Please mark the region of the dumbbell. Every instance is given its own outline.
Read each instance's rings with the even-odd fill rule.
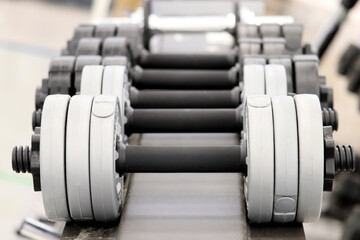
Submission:
[[[240,102],[240,91],[235,92],[236,96],[231,96],[235,103],[233,108],[201,109],[140,109],[131,107],[135,101],[151,104],[164,104],[160,101],[172,101],[160,98],[165,94],[159,97],[154,96],[139,100],[135,99],[141,95],[135,95],[133,91],[129,91],[129,85],[126,67],[122,66],[86,66],[83,71],[80,90],[80,94],[97,96],[101,94],[118,96],[121,103],[121,115],[126,121],[126,129],[127,135],[134,133],[161,132],[240,132],[242,125],[242,118]],[[284,96],[288,95],[286,73],[285,68],[281,65],[246,65],[244,68],[244,87],[241,94],[243,99],[252,95],[262,95],[266,94],[272,96],[280,95]],[[324,108],[324,125],[331,125],[335,131],[338,124],[336,111],[330,108]],[[213,95],[208,93],[201,96],[195,96],[192,100],[201,99],[200,103],[206,104],[215,96],[219,100],[222,92],[213,91]],[[37,110],[33,116],[33,128],[41,125],[41,111]],[[186,95],[175,98],[174,102],[181,104],[181,99],[188,96]]]
[[[303,93],[313,93],[319,95],[323,107],[332,107],[333,103],[332,96],[332,87],[325,84],[325,78],[319,75],[317,70],[318,66],[317,57],[309,55],[304,57],[299,55],[292,58],[288,56],[276,56],[267,58],[262,56],[252,57],[243,57],[241,65],[237,65],[229,70],[173,70],[143,69],[138,66],[130,71],[130,76],[133,87],[130,89],[132,106],[142,108],[204,108],[224,108],[235,107],[239,105],[239,92],[242,88],[243,82],[242,78],[244,65],[253,64],[280,64],[285,66],[288,92]],[[44,100],[47,95],[59,93],[73,95],[80,90],[81,75],[83,67],[86,65],[113,64],[126,65],[126,58],[122,57],[105,57],[103,61],[99,56],[80,56],[78,57],[56,57],[51,61],[48,79],[43,80],[41,88],[38,88],[36,92],[36,109],[41,109]],[[180,89],[178,90],[158,90],[163,88],[166,89]],[[148,90],[153,87],[157,90]],[[137,89],[148,89],[139,91]],[[188,89],[197,89],[190,91]]]
[[[102,38],[118,36],[127,38],[137,53],[139,53],[139,49],[141,49],[143,45],[147,46],[151,37],[154,32],[157,33],[161,32],[161,29],[151,30],[147,22],[148,18],[145,10],[144,26],[143,30],[138,23],[131,23],[117,19],[115,20],[116,24],[103,22],[104,23],[92,24],[80,24],[75,30],[72,39],[69,40],[67,44],[67,49],[64,49],[63,53],[73,55],[77,49],[79,41],[83,38]],[[249,39],[260,40],[264,38],[276,38],[280,40],[280,42],[286,42],[286,50],[293,53],[300,51],[301,47],[302,34],[303,28],[301,24],[284,24],[266,23],[258,25],[253,24],[237,23],[233,24],[236,29],[223,29],[232,34],[237,40],[244,39]],[[191,32],[207,32],[210,30],[203,28],[197,29]],[[184,31],[179,30],[182,34]]]
[[[195,3],[189,2],[174,2],[168,1],[156,2],[148,0],[144,2],[144,31],[143,29],[144,46],[148,49],[149,43],[152,36],[156,34],[163,33],[182,32],[180,33],[207,32],[228,32],[236,37],[236,27],[239,20],[239,7],[237,2],[231,1],[226,1],[196,2]],[[153,22],[150,25],[151,17],[154,11],[156,16],[156,22],[160,22],[160,26]],[[172,25],[167,23],[167,26],[171,25],[171,27],[164,27],[161,23],[167,22],[174,20]],[[179,8],[183,10],[186,5],[186,13],[183,14],[179,13]],[[205,22],[213,19],[215,16],[216,20],[208,22]],[[187,18],[183,18],[179,17],[185,15]],[[226,18],[226,22],[220,21]],[[187,24],[184,24],[184,20],[187,20]],[[200,19],[195,17],[201,15]],[[181,26],[177,24],[180,20]],[[192,19],[187,19],[190,15]],[[197,26],[197,22],[201,23]],[[205,15],[209,18],[204,18]],[[169,18],[166,16],[172,16]],[[233,21],[229,21],[230,18]],[[173,15],[176,16],[174,19]]]
[[[219,70],[208,71],[200,70],[170,70],[148,69],[143,69],[139,66],[135,67],[131,74],[132,82],[137,88],[144,89],[154,88],[159,89],[211,89],[227,89],[232,88],[232,91],[223,92],[228,100],[232,99],[231,97],[237,89],[237,84],[243,85],[243,67],[250,64],[258,64],[262,65],[271,64],[279,64],[285,66],[287,81],[287,86],[288,92],[297,93],[310,93],[318,95],[321,101],[323,107],[333,107],[333,96],[332,87],[326,84],[325,77],[319,76],[318,69],[318,58],[312,55],[296,55],[292,57],[286,56],[250,56],[242,58],[241,65],[237,65],[229,70],[225,71]],[[164,97],[169,94],[165,92],[155,91],[158,97],[163,93]],[[232,101],[225,104],[228,106],[233,106],[234,102]],[[183,94],[183,92],[178,93],[173,91],[172,94],[179,95]],[[193,93],[188,91],[188,95],[196,95],[198,92]],[[189,97],[189,101],[196,105],[197,101],[193,101]],[[181,103],[176,102],[174,105],[180,107]],[[150,98],[157,99],[154,93]]]
[[[144,44],[147,49],[149,49],[151,35],[159,36],[163,33],[180,33],[206,32],[210,31],[212,32],[216,31],[228,32],[233,35],[234,39],[247,38],[245,37],[257,38],[256,41],[260,37],[266,38],[267,37],[276,37],[283,36],[287,42],[287,48],[291,49],[299,47],[301,43],[301,26],[297,26],[294,28],[288,28],[288,26],[295,26],[293,25],[287,25],[281,26],[277,24],[262,24],[259,26],[241,23],[238,20],[237,3],[231,3],[235,5],[231,9],[235,10],[234,14],[231,10],[227,10],[231,13],[227,15],[225,24],[218,18],[216,22],[210,21],[213,19],[208,19],[204,20],[204,16],[200,19],[203,20],[200,28],[196,28],[197,19],[179,19],[179,15],[178,11],[181,6],[176,7],[176,2],[167,3],[163,1],[161,3],[161,10],[165,8],[164,4],[167,5],[165,12],[174,13],[174,7],[176,10],[176,17],[166,18],[160,11],[160,16],[156,16],[156,22],[152,20],[150,28],[151,12],[152,5],[151,1],[144,3]],[[226,5],[226,1],[222,1],[219,3],[213,1],[207,3],[206,8],[209,9],[209,3],[211,9],[211,4],[218,4],[217,10],[211,10],[217,12]],[[190,2],[185,4],[191,5],[187,9],[187,13],[194,11],[194,8],[198,7],[199,2],[195,3],[193,7]],[[204,15],[204,9],[201,9],[201,15]],[[190,26],[190,30],[187,28],[183,26]],[[164,27],[172,24],[172,27]],[[234,21],[229,23],[229,19]],[[290,37],[293,41],[288,41]],[[174,23],[179,21],[179,24]],[[220,16],[217,13],[216,16]]]
[[[105,56],[122,54],[127,56],[134,65],[136,63],[145,68],[152,68],[189,69],[228,69],[233,66],[234,66],[237,61],[238,57],[245,55],[265,54],[266,55],[277,55],[288,54],[288,52],[284,49],[285,43],[280,40],[269,38],[262,41],[250,39],[242,40],[239,44],[239,50],[236,48],[229,51],[229,53],[219,54],[153,54],[143,50],[139,53],[138,58],[134,56],[132,48],[126,42],[124,38],[118,37],[110,37],[105,39],[91,38],[92,39],[85,38],[80,40],[75,55],[94,55],[99,54]]]
[[[262,65],[269,64],[280,64],[285,66],[288,79],[288,87],[291,92],[297,88],[301,91],[305,91],[301,85],[304,85],[311,81],[313,86],[308,88],[313,90],[311,91],[319,91],[319,86],[314,86],[315,84],[319,85],[319,81],[321,83],[320,77],[317,70],[318,66],[318,58],[314,55],[296,55],[292,57],[287,55],[272,56],[246,56],[241,58],[240,64],[237,64],[229,70],[175,70],[153,69],[146,69],[136,66],[130,72],[135,86],[144,89],[154,88],[159,89],[227,89],[232,88],[240,82],[242,77],[242,66],[250,64],[258,64]],[[303,78],[298,84],[295,73],[303,74]],[[305,81],[305,73],[310,74],[306,76],[309,80]],[[295,76],[293,78],[293,72]]]
[[[63,51],[63,55],[96,55],[100,54],[104,56],[119,54],[123,54],[132,59],[131,63],[136,63],[146,68],[174,68],[181,69],[185,68],[198,69],[228,69],[235,65],[238,55],[251,54],[262,54],[271,55],[309,53],[306,48],[302,49],[301,44],[302,26],[298,24],[291,24],[282,26],[274,24],[266,24],[259,27],[255,25],[244,24],[240,24],[238,30],[243,36],[239,41],[239,48],[235,47],[227,53],[215,54],[153,54],[142,48],[140,39],[141,34],[138,25],[134,24],[122,24],[117,27],[113,25],[102,24],[98,25],[86,25],[78,27],[75,31],[73,39],[69,41],[69,51]],[[107,28],[112,29],[108,31],[98,30],[99,33],[107,32],[107,34],[96,34],[97,29]],[[124,37],[129,40],[130,45],[125,41]],[[109,37],[112,35],[117,35],[117,37]]]
[[[32,173],[35,191],[42,191],[45,212],[51,220],[81,220],[112,221],[119,217],[124,198],[123,185],[123,177],[125,173],[200,172],[242,173],[245,177],[245,192],[248,220],[256,223],[277,222],[305,222],[316,221],[320,214],[323,190],[331,190],[334,177],[337,172],[354,171],[359,169],[359,162],[355,160],[355,155],[351,146],[335,146],[331,127],[323,126],[321,106],[318,97],[314,95],[278,96],[248,96],[244,109],[244,129],[240,146],[133,146],[125,144],[120,102],[118,97],[102,95],[97,96],[79,95],[71,98],[66,95],[52,95],[47,97],[43,109],[41,129],[37,127],[33,136],[31,149],[27,147],[14,147],[12,158],[13,171]]]

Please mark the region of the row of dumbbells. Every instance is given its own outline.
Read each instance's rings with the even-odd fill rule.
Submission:
[[[35,191],[42,191],[46,214],[52,220],[85,220],[112,221],[119,217],[124,198],[123,193],[124,176],[128,173],[146,172],[239,172],[245,175],[246,201],[249,220],[253,222],[309,222],[319,218],[323,190],[331,190],[335,173],[357,169],[354,153],[350,146],[335,146],[331,131],[337,128],[337,114],[332,108],[332,90],[318,74],[317,59],[310,55],[290,56],[280,56],[277,45],[273,47],[275,56],[271,54],[260,56],[257,50],[253,56],[229,53],[214,55],[173,55],[147,53],[146,62],[141,54],[137,57],[125,38],[109,38],[97,40],[100,44],[88,45],[88,56],[79,55],[55,58],[51,64],[48,79],[44,80],[41,88],[37,90],[36,109],[33,119],[34,133],[32,137],[32,147],[13,148],[13,169],[18,172],[30,172],[33,176]],[[148,132],[237,132],[241,138],[241,146],[131,146],[127,141],[129,134]],[[93,41],[88,39],[70,42],[69,46],[77,45],[76,53],[83,43]],[[217,84],[210,86],[206,79]],[[245,51],[244,46],[240,46],[240,53]],[[92,56],[101,52],[103,56]],[[232,60],[224,62],[230,55]],[[253,49],[253,45],[249,43],[248,48]],[[122,26],[117,27],[118,34]]]
[[[229,52],[220,54],[200,54],[196,55],[172,54],[153,54],[143,47],[143,33],[138,24],[130,23],[117,25],[113,24],[83,25],[76,28],[72,39],[68,41],[67,47],[62,51],[62,55],[100,55],[105,56],[122,55],[127,56],[130,62],[138,64],[144,67],[157,68],[182,68],[205,69],[228,69],[236,63],[238,57],[245,55],[256,55],[260,54],[273,55],[311,53],[309,45],[301,46],[302,30],[302,25],[298,24],[263,24],[260,26],[249,24],[238,24],[237,29],[237,37],[234,36],[236,44]],[[123,41],[123,37],[127,39],[127,43]]]
[[[331,124],[336,131],[337,127],[337,119],[334,112],[331,108],[333,104],[332,93],[332,88],[325,84],[324,78],[318,75],[316,58],[312,56],[297,56],[292,59],[288,57],[275,57],[271,59],[272,63],[280,62],[284,65],[266,64],[267,59],[263,57],[243,57],[245,64],[222,71],[198,70],[158,70],[138,69],[134,71],[141,72],[137,77],[127,76],[131,81],[127,81],[129,86],[126,94],[129,99],[129,109],[134,108],[136,114],[141,112],[137,108],[153,108],[150,115],[144,118],[149,120],[154,125],[166,127],[172,123],[176,125],[182,125],[175,123],[185,121],[184,117],[188,116],[189,120],[195,116],[213,118],[218,115],[211,113],[217,110],[204,110],[199,108],[222,108],[231,115],[233,111],[228,108],[237,108],[241,102],[241,94],[246,91],[261,94],[267,87],[267,94],[276,96],[276,92],[271,94],[271,86],[281,81],[275,78],[281,76],[283,87],[287,93],[313,93],[317,95],[325,112],[331,112]],[[81,88],[88,88],[93,84],[101,84],[101,77],[111,69],[106,64],[110,59],[112,64],[126,67],[122,64],[127,61],[121,57],[106,57],[103,61],[104,65],[94,66],[102,62],[100,56],[81,56],[79,57],[59,57],[52,60],[50,68],[49,78],[43,81],[42,87],[37,90],[36,99],[36,111],[33,118],[33,127],[39,126],[40,114],[45,97],[50,94],[67,94],[72,96],[76,93],[85,92]],[[177,108],[169,111],[169,115],[179,115],[184,116],[176,119],[170,123],[164,125],[166,118],[158,124],[156,118],[159,114],[165,111],[158,108]],[[194,85],[198,88],[213,88],[211,80],[215,81],[221,90],[174,90],[174,88],[188,85],[187,89]],[[228,125],[223,128],[218,124],[219,130],[208,129],[201,130],[195,122],[194,130],[203,131],[224,131]],[[143,81],[147,82],[148,88],[139,90],[136,86]],[[251,72],[258,72],[258,83],[251,79]],[[97,59],[90,67],[79,63]],[[169,89],[176,85],[172,90],[159,90],[160,81],[162,86]],[[176,131],[189,131],[184,123],[184,130],[179,129]],[[81,80],[84,73],[86,81]],[[134,113],[134,110],[129,110],[128,113]],[[259,65],[253,70],[256,63]],[[75,87],[70,86],[72,81]],[[155,82],[153,87],[150,82]],[[179,108],[187,108],[186,111]],[[75,65],[78,70],[74,70]],[[167,131],[175,130],[171,128]],[[150,111],[146,110],[143,114]],[[197,108],[191,110],[188,108]],[[156,89],[148,89],[151,87]]]
[[[304,93],[313,93],[328,101],[327,107],[332,107],[332,88],[325,84],[325,78],[317,75],[317,57],[313,55],[292,56],[285,54],[284,50],[277,51],[278,47],[270,45],[263,48],[273,49],[269,52],[262,51],[261,45],[255,46],[258,51],[250,52],[254,47],[250,45],[240,46],[239,55],[234,55],[233,52],[213,55],[185,55],[163,54],[150,54],[149,63],[144,66],[144,62],[139,59],[135,63],[128,60],[136,58],[134,46],[130,47],[124,37],[110,38],[103,39],[99,38],[79,38],[81,30],[77,29],[71,42],[76,42],[77,50],[76,56],[60,57],[52,60],[49,72],[49,78],[44,80],[41,88],[37,89],[37,108],[41,108],[44,98],[50,93],[68,93],[72,95],[79,91],[82,68],[86,65],[124,65],[128,67],[132,84],[139,89],[210,89],[223,90],[233,88],[239,85],[242,75],[242,66],[249,64],[280,64],[285,66],[288,82],[289,92]],[[268,34],[278,35],[285,26],[264,24],[267,27],[242,24],[239,28],[246,35],[258,34],[259,29]],[[133,34],[123,34],[123,36],[130,35],[133,39],[136,34],[141,36],[139,28],[136,24],[125,24],[124,28]],[[300,42],[300,47],[296,48],[295,53],[301,48],[301,31],[288,39],[289,44],[293,38]],[[104,27],[91,25],[87,31],[93,32]],[[297,76],[302,69],[310,73],[306,76]],[[94,45],[85,43],[93,40],[100,41]],[[287,28],[303,29],[296,24]],[[175,106],[182,107],[181,103],[177,102]],[[123,25],[119,25],[116,29],[122,29]],[[102,51],[102,57],[97,55]],[[295,77],[303,79],[296,81]],[[177,97],[176,92],[170,92]],[[180,69],[164,69],[169,68],[182,68]],[[195,93],[187,90],[188,94]],[[141,48],[137,43],[136,48]],[[78,27],[83,30],[83,26]],[[229,103],[224,103],[225,107]],[[143,101],[140,106],[144,105]],[[144,92],[148,94],[152,92]]]

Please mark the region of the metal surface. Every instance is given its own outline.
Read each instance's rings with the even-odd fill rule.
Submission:
[[[246,214],[243,190],[243,181],[240,174],[200,174],[196,173],[188,174],[138,174],[131,174],[124,208],[119,222],[107,225],[92,223],[67,223],[63,234],[62,239],[119,239],[124,240],[128,239],[135,240],[140,239],[155,240],[170,239],[264,239],[305,239],[302,224],[283,224],[249,225],[246,220]],[[131,136],[132,142],[144,145],[173,145],[178,144],[201,145],[234,145],[239,144],[238,134],[143,134],[142,136],[136,135]]]

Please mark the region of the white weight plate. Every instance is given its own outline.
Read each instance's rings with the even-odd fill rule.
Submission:
[[[282,65],[284,66],[286,71],[287,87],[288,92],[294,92],[294,89],[293,84],[294,86],[293,79],[293,68],[292,61],[290,56],[286,57],[287,56],[274,56],[269,58],[269,64],[275,64]]]
[[[129,87],[127,67],[123,66],[105,66],[102,83],[102,95],[109,95],[116,96],[119,98],[120,108],[120,114],[121,118],[120,120],[122,131],[125,127],[124,126],[127,120],[124,113],[126,104],[130,105],[129,98]],[[122,138],[120,139],[125,139],[124,132],[122,132]]]
[[[320,103],[318,97],[315,95],[305,94],[303,95],[296,95],[294,98],[297,111],[298,123],[299,155],[299,189],[297,215],[296,221],[301,222],[309,222],[319,220],[322,202],[324,170],[324,158],[323,135],[322,115]]]
[[[119,155],[116,149],[116,142],[120,137],[119,110],[119,102],[117,96],[100,95],[94,98],[91,117],[90,138],[90,171],[91,191],[93,211],[96,221],[106,222],[115,220],[119,217],[122,198],[122,179],[116,171],[115,162]]]
[[[41,187],[44,206],[47,217],[52,220],[57,220],[68,221],[70,218],[67,202],[66,184],[65,175],[65,140],[66,124],[68,105],[70,98],[68,95],[49,95],[46,99],[43,108],[42,114],[40,142],[40,169]]]
[[[87,95],[96,96],[101,94],[102,90],[102,82],[104,66],[94,65],[84,66],[81,78],[80,90],[80,94],[83,95]]]
[[[275,174],[274,205],[273,222],[291,222],[295,220],[297,205],[298,183],[298,143],[297,124],[295,104],[293,98],[289,96],[276,96],[272,98],[272,104],[274,127],[275,151]]]
[[[91,202],[90,187],[90,180],[89,163],[90,159],[89,152],[90,124],[90,120],[93,96],[78,95],[71,98],[69,106],[68,113],[66,136],[66,177],[68,202],[71,218],[75,220],[89,220],[93,219],[93,214]]]
[[[274,184],[274,141],[273,122],[271,100],[269,96],[251,96],[247,98],[245,114],[245,139],[247,139],[247,156],[246,161],[248,169],[248,174],[245,182],[246,198],[247,202],[248,218],[250,222],[259,223],[263,223],[270,222],[272,218],[273,212]]]
[[[286,72],[285,67],[281,65],[276,65],[270,64],[265,66],[265,89],[266,95],[273,96],[287,96],[287,85]]]
[[[242,94],[243,102],[245,102],[246,97],[254,95],[264,95],[265,93],[265,79],[264,66],[262,65],[247,65],[243,66],[244,73],[243,78],[244,85],[244,89]]]
[[[128,85],[128,75],[127,70],[125,66],[106,66],[104,69],[103,79],[102,84],[102,94],[105,95],[110,95],[117,96],[119,99],[121,109],[124,109],[124,104],[126,100],[128,97],[126,94],[126,88]]]

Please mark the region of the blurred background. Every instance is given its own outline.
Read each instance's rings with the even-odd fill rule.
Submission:
[[[16,175],[11,168],[11,155],[12,147],[19,143],[29,144],[32,132],[31,123],[31,116],[34,106],[35,89],[47,75],[50,59],[54,56],[59,55],[61,49],[65,47],[66,40],[71,38],[75,27],[82,23],[87,23],[97,18],[111,16],[109,17],[127,16],[141,5],[143,1],[129,0],[98,1],[82,0],[0,0],[0,107],[1,111],[0,128],[0,239],[23,239],[15,234],[25,218],[30,217],[36,219],[45,218],[42,203],[41,192],[34,193],[31,175]],[[338,68],[341,57],[350,44],[360,45],[360,3],[351,12],[323,57],[320,66],[320,73],[326,76],[327,82],[333,85],[335,109],[339,112],[339,130],[335,134],[336,142],[351,144],[360,152],[360,125],[359,102],[358,94],[348,91],[349,80],[344,76],[338,74]],[[249,0],[244,2],[244,6],[254,7],[259,14],[270,15],[289,15],[294,17],[295,22],[304,23],[304,42],[313,42],[327,20],[339,6],[340,1],[336,0]],[[360,203],[358,175],[350,179],[339,179],[336,184],[345,184],[349,187],[341,191],[336,189],[331,195],[326,192],[324,202],[324,214],[318,223],[305,224],[305,232],[308,239],[341,239],[345,224],[356,203]],[[359,74],[353,73],[353,78],[359,78]],[[60,229],[64,225],[58,224],[56,228]],[[356,220],[360,223],[360,218],[358,213]]]

